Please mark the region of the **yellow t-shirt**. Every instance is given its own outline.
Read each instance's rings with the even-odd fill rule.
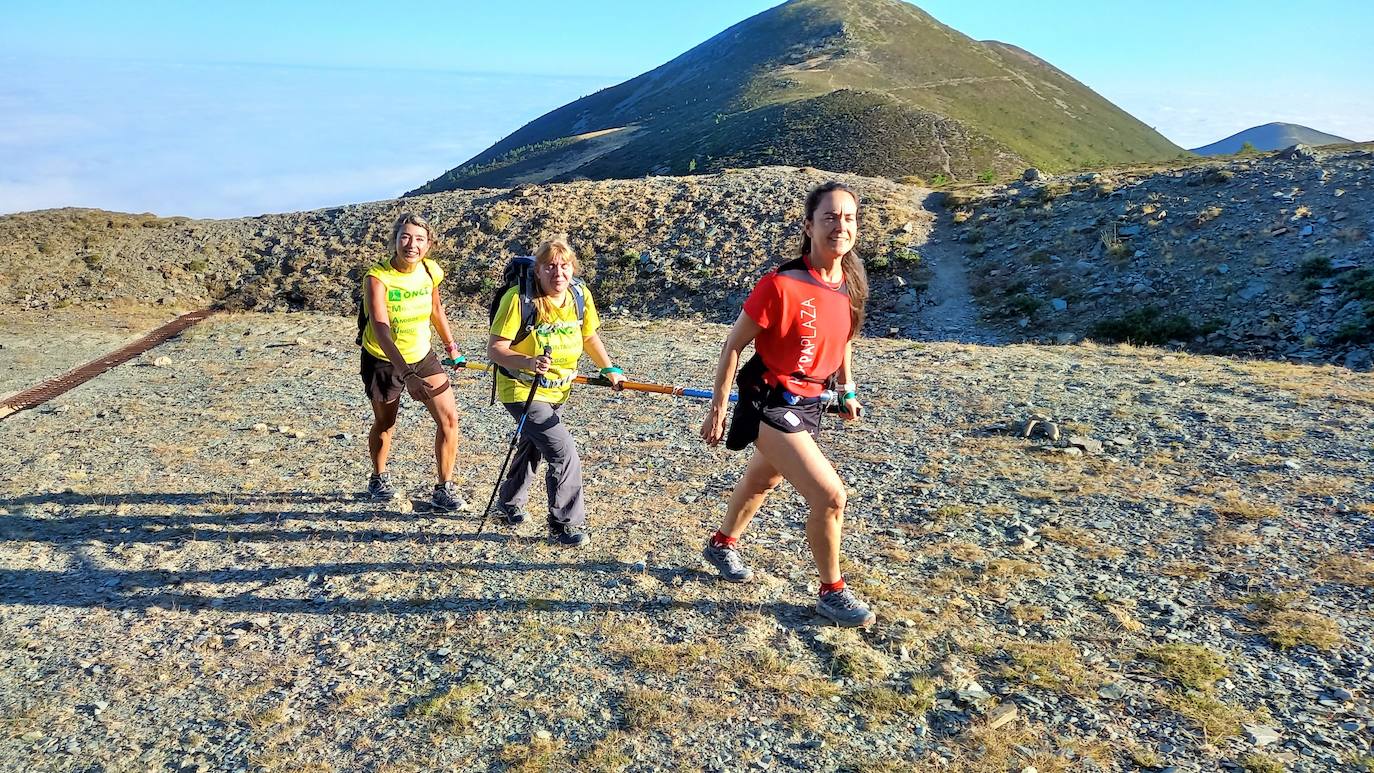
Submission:
[[[407,273],[395,270],[388,259],[372,267],[363,278],[364,307],[367,308],[367,277],[376,277],[383,285],[393,340],[406,362],[412,364],[419,362],[431,351],[429,319],[432,313],[432,294],[444,276],[444,272],[435,261],[425,258],[422,265]],[[364,328],[363,347],[370,355],[382,360],[388,360],[387,355],[377,342],[371,323],[371,310],[367,309],[369,324]]]
[[[565,402],[571,390],[571,379],[577,375],[577,364],[583,352],[583,339],[594,334],[599,329],[599,319],[590,290],[585,285],[580,288],[584,298],[584,314],[580,329],[577,323],[576,305],[571,290],[567,291],[565,304],[557,309],[554,320],[541,323],[522,340],[512,346],[512,351],[529,356],[541,355],[544,345],[552,347],[552,366],[544,376],[556,386],[539,388],[535,397],[537,401],[555,404]],[[517,288],[511,288],[504,296],[493,319],[490,334],[513,341],[520,329],[520,312]],[[498,372],[496,377],[498,398],[503,403],[524,402],[529,394],[529,382],[517,382]],[[521,372],[523,378],[531,375]]]

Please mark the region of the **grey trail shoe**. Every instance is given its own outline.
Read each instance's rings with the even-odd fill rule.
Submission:
[[[549,530],[549,540],[557,544],[570,547],[580,547],[587,544],[590,540],[590,536],[582,526],[562,524],[550,518],[547,522]]]
[[[397,495],[397,491],[391,484],[389,480],[389,474],[384,472],[379,474],[375,473],[370,476],[367,487],[367,494],[372,500],[387,501],[394,499]]]
[[[856,597],[849,588],[828,593],[819,597],[816,608],[818,613],[842,627],[867,627],[875,623],[876,615]]]
[[[742,583],[750,580],[753,575],[753,570],[743,562],[738,551],[730,547],[715,547],[709,537],[702,552],[703,558],[717,570],[722,578],[731,582]]]
[[[508,509],[498,504],[494,509],[496,520],[504,525],[518,525],[527,521],[528,513],[521,507],[517,507]]]
[[[467,509],[467,504],[458,493],[456,487],[451,480],[435,485],[431,500],[431,506],[435,511],[451,512],[458,510],[463,510]]]

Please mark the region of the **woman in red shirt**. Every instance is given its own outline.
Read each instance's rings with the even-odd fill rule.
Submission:
[[[841,417],[852,421],[863,415],[853,384],[852,339],[861,330],[868,291],[866,274],[857,253],[858,199],[852,189],[833,181],[811,191],[807,198],[800,256],[763,277],[751,293],[724,344],[715,375],[715,392],[700,435],[712,447],[725,438],[728,449],[741,450],[752,442],[756,450],[731,497],[724,522],[705,547],[703,555],[727,581],[746,582],[754,575],[738,553],[738,541],[769,492],[786,478],[810,505],[805,532],[821,579],[816,611],[842,626],[869,626],[875,615],[846,587],[839,566],[839,551],[846,494],[843,483],[816,443],[825,386],[842,383]],[[756,353],[739,372],[739,398],[728,435],[724,430],[728,396],[741,352],[752,340]]]

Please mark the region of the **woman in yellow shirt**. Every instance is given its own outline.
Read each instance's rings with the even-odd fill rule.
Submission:
[[[368,483],[368,495],[377,500],[392,500],[397,494],[389,479],[387,464],[402,391],[424,404],[436,422],[435,450],[437,479],[431,499],[433,509],[448,512],[466,507],[452,480],[458,440],[458,416],[447,375],[431,347],[430,325],[438,331],[450,360],[460,359],[437,289],[445,274],[438,264],[426,257],[434,241],[435,233],[424,217],[407,212],[394,223],[390,258],[372,267],[363,278],[364,311],[368,319],[361,340],[361,376],[375,416],[369,435],[369,450],[373,471]]]
[[[574,278],[578,259],[564,236],[542,243],[536,254],[534,267],[538,296],[532,299],[535,310],[534,328],[522,337],[522,317],[519,286],[505,292],[491,325],[488,358],[505,370],[497,373],[498,397],[517,422],[521,419],[531,389],[536,389],[524,420],[521,439],[505,479],[500,483],[496,508],[499,520],[509,525],[524,521],[529,485],[541,459],[547,462],[545,477],[548,499],[547,521],[552,541],[575,547],[587,543],[580,460],[572,436],[559,413],[569,394],[580,356],[585,351],[615,388],[623,381],[621,369],[613,365],[598,334],[599,319],[591,292]],[[542,375],[544,384],[535,387],[535,380]]]

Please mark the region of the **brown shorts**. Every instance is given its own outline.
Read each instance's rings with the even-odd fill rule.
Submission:
[[[396,402],[405,391],[404,372],[397,369],[390,361],[374,357],[365,350],[361,350],[361,362],[360,373],[367,395],[371,400],[386,403]],[[435,353],[431,350],[422,360],[411,365],[420,376],[425,377],[444,373],[444,369]]]

